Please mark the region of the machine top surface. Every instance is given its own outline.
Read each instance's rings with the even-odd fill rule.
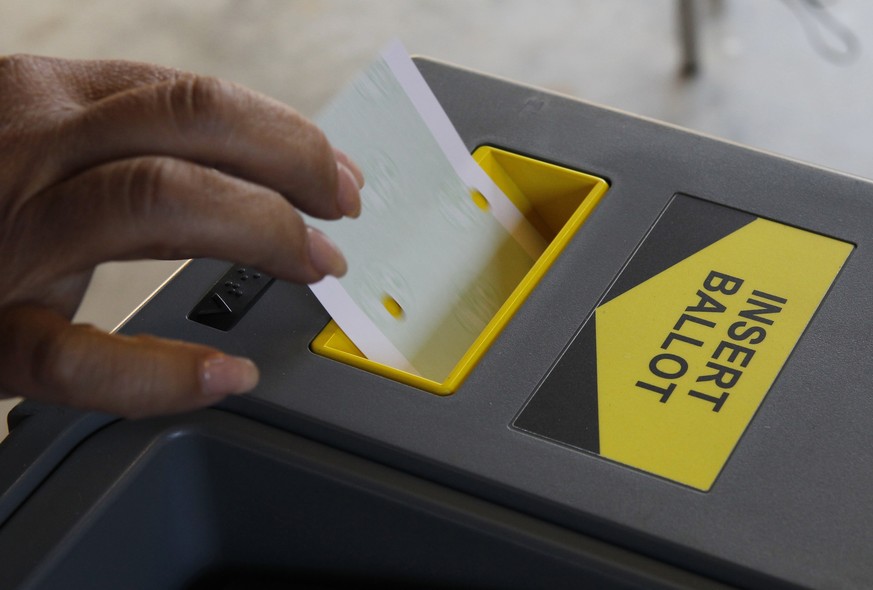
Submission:
[[[206,343],[253,358],[261,366],[262,383],[252,395],[229,401],[230,409],[463,490],[553,522],[730,583],[758,586],[873,586],[873,568],[868,549],[873,541],[873,512],[868,507],[873,480],[869,415],[873,415],[873,356],[870,240],[873,226],[873,184],[589,104],[433,62],[416,62],[471,151],[486,144],[608,179],[609,191],[454,395],[439,396],[312,353],[309,345],[330,319],[305,287],[274,282],[229,331],[219,330],[185,318],[229,266],[217,261],[193,261],[126,324],[124,332],[149,332]],[[701,480],[636,464],[615,450],[634,435],[620,411],[609,418],[597,385],[626,372],[617,355],[607,362],[591,356],[593,348],[633,349],[635,337],[608,342],[621,329],[619,320],[646,305],[646,298],[618,307],[636,287],[702,253],[728,249],[713,260],[738,260],[730,269],[702,259],[667,282],[689,297],[681,309],[712,310],[727,301],[729,286],[691,278],[690,271],[704,269],[745,281],[759,302],[757,315],[737,317],[766,326],[774,343],[788,313],[809,293],[801,319],[785,334],[778,361],[764,361],[763,343],[738,337],[721,349],[722,366],[738,367],[746,358],[749,371],[770,371],[761,380],[729,447],[713,450],[726,439],[708,426],[687,440],[668,429],[642,447],[672,443],[670,466],[702,465],[714,453],[722,457]],[[740,401],[751,372],[730,387],[731,372],[702,381],[696,399],[710,416],[727,416]],[[673,350],[653,351],[649,387],[633,393],[661,397],[689,357]],[[760,244],[780,245],[789,264],[759,267]],[[763,284],[776,275],[795,277],[791,293],[765,289]],[[677,326],[678,314],[664,329],[643,317],[639,335]],[[710,343],[696,332],[684,332],[685,339]],[[693,414],[678,429],[694,428]],[[607,442],[606,431],[620,434]]]

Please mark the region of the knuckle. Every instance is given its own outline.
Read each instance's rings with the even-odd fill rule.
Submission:
[[[178,129],[183,133],[188,132],[193,127],[209,126],[216,123],[218,119],[215,115],[222,113],[233,96],[234,91],[232,85],[217,78],[204,76],[185,75],[176,78],[169,88],[168,107]]]
[[[178,164],[170,158],[139,158],[130,162],[121,169],[122,178],[120,182],[122,197],[126,201],[128,218],[135,223],[152,223],[156,217],[163,217],[168,214],[167,210],[173,202],[168,196],[172,191],[172,186],[178,173]]]
[[[113,200],[121,200],[120,211],[123,226],[130,228],[132,234],[139,237],[155,258],[164,259],[177,259],[190,258],[195,254],[185,248],[186,220],[190,220],[190,208],[194,202],[204,203],[199,196],[190,192],[197,169],[182,161],[167,157],[143,157],[125,163],[120,169],[121,179],[109,179],[106,197]]]

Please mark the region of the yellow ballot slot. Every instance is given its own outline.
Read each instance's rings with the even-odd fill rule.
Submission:
[[[608,189],[608,184],[604,179],[490,146],[482,146],[472,154],[475,160],[523,214],[530,223],[550,243],[446,378],[439,382],[367,359],[334,321],[330,322],[311,344],[312,350],[319,354],[433,393],[442,395],[454,393],[486,351],[587,218]]]

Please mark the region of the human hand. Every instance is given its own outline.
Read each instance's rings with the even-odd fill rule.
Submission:
[[[328,219],[359,215],[362,174],[346,156],[333,150],[319,129],[290,108],[233,84],[151,65],[114,61],[91,62],[17,56],[0,59],[0,264],[5,282],[0,295],[0,394],[22,396],[132,417],[188,410],[213,404],[227,395],[253,389],[259,376],[253,363],[208,347],[147,336],[109,335],[90,326],[70,324],[97,263],[112,260],[215,257],[254,267],[286,281],[315,282],[327,274],[345,273],[345,258],[324,235],[306,225],[297,210]]]

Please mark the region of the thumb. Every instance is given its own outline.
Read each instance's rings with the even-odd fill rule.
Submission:
[[[91,326],[70,324],[62,315],[48,308],[35,305],[21,305],[0,310],[0,384],[3,393],[133,418],[191,410],[214,404],[230,394],[243,393],[254,388],[258,380],[257,367],[247,359],[230,356],[210,347],[147,336],[110,335]]]

